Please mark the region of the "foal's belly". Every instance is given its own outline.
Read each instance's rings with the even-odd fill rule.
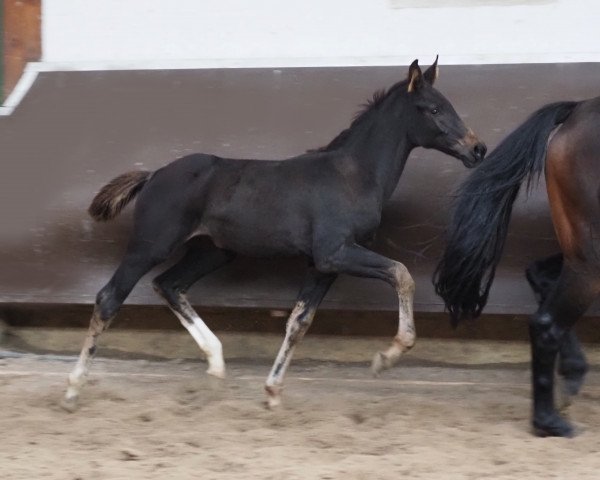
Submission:
[[[306,226],[301,224],[296,226],[270,218],[267,215],[259,220],[250,218],[226,221],[215,219],[207,220],[200,228],[198,232],[209,236],[218,247],[236,252],[243,255],[257,257],[289,256],[302,255],[311,255],[312,249],[312,239]]]

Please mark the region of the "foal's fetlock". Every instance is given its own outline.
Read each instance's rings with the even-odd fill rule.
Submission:
[[[65,410],[71,413],[78,409],[79,392],[87,380],[87,375],[79,364],[68,376],[68,386],[64,396],[59,405]]]
[[[69,385],[65,394],[60,403],[61,408],[72,414],[74,412],[78,409],[79,403],[79,390],[83,382],[82,383],[80,379],[78,382],[72,382],[70,377],[69,381]]]
[[[394,349],[398,350],[401,354],[407,352],[412,349],[416,342],[416,334],[414,333],[414,329],[409,330],[409,331],[399,334],[394,337],[392,345],[389,349]]]
[[[208,368],[206,371],[206,373],[212,376],[222,379],[226,378],[226,367],[223,355],[223,351],[222,346],[219,340],[215,338],[214,343],[210,346],[210,350],[207,352],[207,356]]]
[[[371,368],[372,372],[376,376],[383,371],[391,368],[399,361],[400,357],[414,346],[415,342],[415,336],[406,336],[404,337],[396,336],[393,341],[391,346],[387,350],[376,353],[372,361]]]

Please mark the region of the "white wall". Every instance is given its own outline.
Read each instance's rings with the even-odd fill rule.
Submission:
[[[442,64],[516,63],[600,61],[600,0],[299,0],[86,0],[43,0],[43,61],[61,68],[117,68],[172,67],[370,65],[406,64],[417,56],[426,64],[439,52]]]

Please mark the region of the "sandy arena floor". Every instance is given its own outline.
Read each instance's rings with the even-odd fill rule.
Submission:
[[[355,356],[370,357],[364,346],[386,346],[382,339],[368,341],[307,337],[307,347],[288,373],[283,408],[274,412],[264,409],[262,386],[270,364],[261,354],[257,360],[230,359],[227,380],[221,381],[206,377],[202,360],[119,360],[102,358],[102,349],[95,363],[78,412],[69,415],[58,406],[74,356],[15,354],[8,350],[0,351],[0,422],[0,476],[3,480],[28,479],[84,480],[107,479],[400,479],[598,479],[600,470],[600,372],[594,368],[581,395],[569,409],[569,414],[580,429],[579,435],[572,440],[534,438],[529,431],[529,376],[526,363],[527,345],[490,343],[456,345],[451,342],[423,341],[402,364],[375,380],[370,375],[367,361],[355,362]],[[348,359],[311,359],[308,353],[336,349],[350,351]],[[278,338],[255,336],[256,344],[278,344]],[[589,357],[596,362],[598,346]],[[481,358],[489,357],[497,363],[483,362]],[[472,351],[476,362],[464,351]]]

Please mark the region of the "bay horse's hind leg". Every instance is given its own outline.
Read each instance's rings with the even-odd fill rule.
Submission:
[[[574,331],[569,329],[560,345],[558,359],[558,373],[563,377],[564,381],[562,385],[568,403],[568,397],[578,394],[589,367],[584,352]],[[526,270],[526,277],[535,294],[539,305],[543,304],[546,299],[556,285],[563,266],[563,254],[559,253],[532,263]]]
[[[593,274],[584,274],[585,268],[575,270],[572,266],[564,263],[560,276],[553,289],[530,322],[530,337],[532,353],[533,411],[533,424],[536,434],[543,436],[569,436],[573,435],[573,429],[569,422],[562,418],[556,410],[554,402],[554,370],[556,357],[562,342],[572,326],[585,312],[598,293],[598,280]]]
[[[317,309],[322,300],[336,278],[337,274],[330,274],[322,273],[313,268],[310,268],[297,299],[297,302],[287,322],[285,337],[269,375],[265,387],[267,394],[267,406],[271,408],[278,406],[281,402],[281,393],[283,386],[283,379],[292,357],[295,347],[301,340],[311,324]]]
[[[153,285],[156,291],[167,303],[170,308],[189,332],[200,348],[206,355],[209,366],[207,373],[221,378],[225,377],[225,365],[223,357],[221,342],[207,326],[189,303],[185,295],[187,291],[197,280],[215,270],[229,263],[236,256],[231,252],[217,248],[213,245],[207,248],[201,248],[190,242],[188,251],[180,261],[153,280]]]
[[[69,375],[67,391],[61,405],[65,410],[74,411],[77,407],[77,402],[81,388],[85,382],[91,362],[96,351],[98,337],[110,324],[124,301],[141,277],[153,267],[165,260],[171,252],[170,246],[159,251],[154,247],[154,252],[143,242],[132,242],[124,258],[111,279],[98,293],[89,328],[82,349],[75,367]]]
[[[577,395],[580,391],[589,368],[587,360],[578,338],[573,330],[569,330],[560,346],[558,361],[558,372],[563,378],[563,390],[567,397],[571,397]]]

